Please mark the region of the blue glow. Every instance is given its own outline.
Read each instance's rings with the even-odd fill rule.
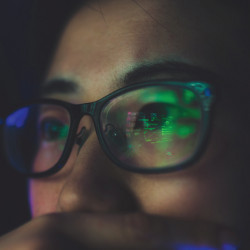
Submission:
[[[177,244],[174,249],[179,250],[217,250],[219,249],[214,247],[208,246],[198,246],[183,244]],[[222,250],[236,250],[238,249],[237,246],[230,244],[224,244],[222,248]]]
[[[239,248],[237,246],[230,244],[224,244],[222,249],[225,250],[236,250]]]
[[[177,244],[174,249],[179,250],[218,250],[218,248],[207,246],[198,246],[183,244]]]
[[[210,95],[211,97],[211,92],[209,88],[206,88],[204,92],[205,96],[209,97]]]
[[[27,108],[23,108],[15,112],[8,116],[6,120],[6,124],[9,126],[15,126],[19,128],[21,128],[24,124],[27,117],[28,116],[29,108],[25,107]]]

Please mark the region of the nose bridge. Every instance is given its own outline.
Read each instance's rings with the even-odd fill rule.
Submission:
[[[97,137],[93,128],[94,123],[93,118],[96,106],[95,103],[90,103],[82,105],[82,117],[78,126],[78,140],[75,142],[79,145],[75,152],[75,158],[67,164],[71,164],[71,171],[63,185],[57,203],[57,210],[61,212],[78,212],[82,211],[87,212],[100,212],[135,211],[137,204],[133,194],[121,175],[120,170],[114,167],[113,163],[107,158],[102,150]]]

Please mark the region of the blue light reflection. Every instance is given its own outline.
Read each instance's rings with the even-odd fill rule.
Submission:
[[[206,94],[204,95],[208,97],[211,96],[211,92],[209,88],[208,88],[206,89],[205,89],[204,93]]]
[[[26,107],[21,109],[20,109],[17,111],[8,116],[6,120],[6,124],[9,126],[16,126],[17,128],[21,128],[24,124],[28,115],[29,110],[30,109]]]
[[[176,248],[174,249],[179,250],[218,250],[218,248],[216,248],[208,246],[199,246],[189,245],[183,244],[179,244],[175,246]]]
[[[236,246],[231,244],[224,244],[222,249],[225,250],[235,250],[240,249]]]
[[[218,249],[220,248],[217,248],[209,246],[199,246],[183,244],[177,244],[174,249],[179,250],[220,250]],[[236,250],[238,249],[237,246],[230,244],[224,244],[220,249],[224,250]]]

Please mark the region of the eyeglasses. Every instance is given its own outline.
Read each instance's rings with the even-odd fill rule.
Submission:
[[[84,147],[84,142],[87,136],[84,126],[78,134],[80,121],[85,114],[92,117],[100,145],[110,160],[118,166],[133,172],[144,173],[158,173],[174,171],[186,167],[199,156],[205,143],[209,125],[209,114],[214,98],[213,89],[208,83],[202,82],[152,81],[132,85],[118,90],[95,102],[82,104],[74,104],[52,99],[42,99],[19,108],[6,117],[4,124],[4,144],[8,158],[15,169],[31,177],[40,177],[50,175],[60,170],[71,156],[72,150],[77,144]]]

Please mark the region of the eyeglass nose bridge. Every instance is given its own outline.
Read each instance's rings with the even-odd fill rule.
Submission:
[[[95,113],[96,107],[96,102],[91,102],[93,103],[86,103],[81,105],[81,113],[82,115],[87,114],[91,115],[93,117]]]

